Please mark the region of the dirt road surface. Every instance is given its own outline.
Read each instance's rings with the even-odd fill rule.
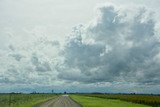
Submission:
[[[61,96],[55,99],[47,101],[47,102],[40,104],[39,104],[33,107],[81,107],[81,105],[80,105],[75,102],[67,95],[62,95],[64,96]]]

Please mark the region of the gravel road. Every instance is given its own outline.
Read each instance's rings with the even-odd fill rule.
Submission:
[[[81,105],[80,105],[75,102],[67,95],[62,95],[64,96],[61,96],[55,99],[47,101],[47,102],[34,106],[35,107],[81,107]]]

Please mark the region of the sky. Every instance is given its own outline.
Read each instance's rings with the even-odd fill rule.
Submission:
[[[60,0],[0,0],[0,79],[0,92],[31,92],[35,91],[40,92],[51,92],[52,89],[56,92],[96,92],[119,93],[149,93],[160,94],[160,30],[160,17],[159,8],[160,1],[158,0],[137,0],[66,0],[68,1]]]

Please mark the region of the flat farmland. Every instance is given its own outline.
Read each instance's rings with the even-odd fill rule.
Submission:
[[[80,104],[84,107],[152,107],[148,105],[146,105],[138,104],[130,102],[120,100],[110,99],[101,98],[95,97],[86,96],[78,95],[71,95],[71,98]]]
[[[0,94],[0,107],[160,107],[160,96],[150,95],[141,95],[123,94],[70,94],[66,95],[60,94],[56,95],[58,94],[15,94],[11,93],[13,94]]]
[[[113,99],[117,100],[116,99],[120,100],[134,103],[141,104],[149,105],[155,107],[160,107],[160,96],[156,95],[144,95],[130,94],[85,94],[85,96],[94,97],[102,98],[107,99]]]
[[[31,107],[35,105],[36,104],[41,103],[46,101],[57,97],[57,95],[51,94],[0,94],[0,107]]]

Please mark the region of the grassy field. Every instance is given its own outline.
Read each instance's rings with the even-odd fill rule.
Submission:
[[[74,98],[74,100],[82,105],[84,106],[82,107],[152,107],[160,107],[160,96],[142,95],[131,95],[113,94],[77,94],[73,94],[71,95],[70,95],[73,100]],[[52,94],[17,94],[11,93],[13,94],[0,94],[0,107],[32,107],[32,106],[41,102],[47,101],[47,100],[58,97],[58,95]]]
[[[0,107],[31,107],[36,104],[42,102],[43,102],[50,99],[57,97],[57,95],[51,94],[0,94]]]
[[[148,95],[133,95],[129,94],[131,95],[116,94],[88,94],[85,96],[95,97],[109,99],[118,99],[130,102],[141,104],[149,105],[153,107],[160,107],[160,96]]]
[[[137,104],[129,102],[119,100],[109,99],[94,97],[85,96],[77,95],[71,95],[71,98],[82,105],[84,107],[152,107],[150,106],[139,104]]]

